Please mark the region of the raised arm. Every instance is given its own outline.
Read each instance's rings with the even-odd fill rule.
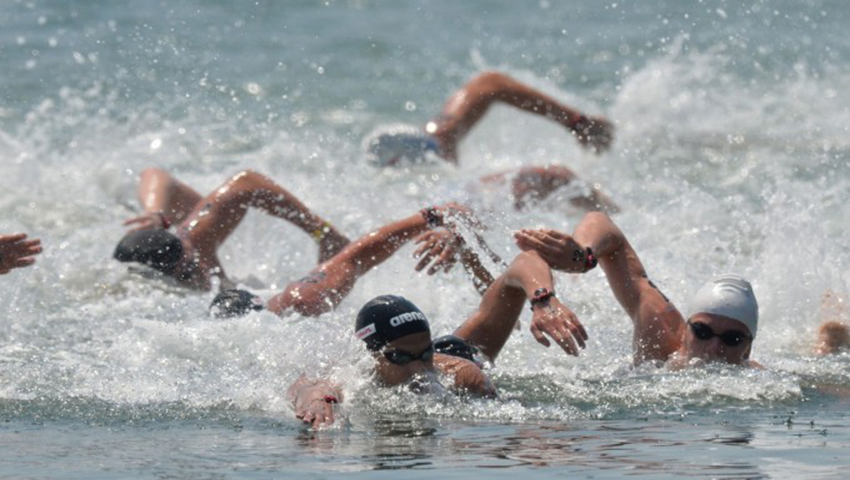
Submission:
[[[343,395],[340,387],[327,380],[321,379],[308,379],[303,373],[290,387],[287,392],[297,418],[317,429],[323,425],[331,425],[334,421],[334,407],[343,402]]]
[[[583,146],[599,151],[607,149],[610,145],[613,137],[613,124],[601,117],[587,117],[578,110],[562,103],[547,95],[499,72],[485,72],[472,79],[450,97],[444,106],[440,116],[426,125],[426,131],[434,135],[440,142],[441,154],[450,161],[456,162],[457,154],[457,145],[484,115],[493,103],[501,102],[533,114],[543,116],[562,125],[570,131]]]
[[[622,232],[605,213],[592,212],[585,215],[572,236],[552,230],[524,230],[516,234],[517,244],[524,250],[536,250],[554,268],[573,273],[582,273],[592,268],[594,256],[604,271],[611,289],[620,304],[633,321],[636,360],[656,359],[665,360],[681,343],[681,329],[685,327],[681,314],[648,277],[645,269],[636,253]]]
[[[548,347],[550,343],[547,336],[553,340],[568,354],[577,355],[580,348],[584,347],[587,334],[580,322],[570,310],[558,300],[554,293],[554,283],[549,265],[535,251],[527,251],[518,255],[503,274],[496,279],[484,295],[478,309],[455,331],[456,335],[478,346],[484,354],[493,359],[498,355],[511,333],[527,300],[531,300],[533,314],[530,331],[538,342]]]
[[[156,168],[147,168],[141,172],[137,194],[144,213],[141,216],[127,220],[124,225],[133,225],[135,230],[167,227],[172,224],[180,223],[190,214],[202,197],[195,190],[181,182],[167,172]]]
[[[446,216],[463,214],[460,206],[448,205],[440,207],[432,207],[387,225],[352,242],[336,255],[322,264],[307,276],[289,284],[283,292],[270,299],[267,303],[267,308],[280,315],[291,308],[304,316],[317,316],[333,309],[345,298],[354,286],[358,278],[385,261],[401,248],[405,243],[432,228],[442,226]]]

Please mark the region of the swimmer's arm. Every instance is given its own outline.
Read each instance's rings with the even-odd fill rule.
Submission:
[[[452,389],[459,393],[488,398],[498,398],[497,390],[488,377],[478,365],[466,359],[439,354],[434,357],[435,366],[443,373],[453,378],[454,381]]]
[[[139,200],[145,214],[135,219],[128,220],[125,224],[137,224],[143,228],[149,223],[143,220],[148,219],[158,224],[164,219],[160,215],[164,216],[167,222],[174,224],[182,222],[191,212],[195,206],[201,199],[201,195],[163,170],[149,167],[141,172],[139,186],[137,191]]]
[[[567,354],[578,355],[580,348],[584,348],[588,336],[585,329],[573,312],[557,298],[553,295],[546,304],[539,304],[533,308],[530,330],[537,341],[546,347],[551,346],[547,336],[554,340]],[[555,292],[551,269],[546,261],[535,251],[526,251],[518,255],[504,274],[506,285],[521,290],[526,298],[530,300],[542,289]]]
[[[464,207],[449,204],[444,206],[432,207],[436,215],[437,225],[430,224],[424,211],[415,213],[409,217],[392,223],[364,236],[348,245],[344,250],[320,267],[323,271],[335,263],[343,263],[353,268],[356,276],[360,276],[376,266],[384,262],[408,241],[436,226],[441,226],[446,216],[460,212]]]
[[[314,428],[318,428],[323,425],[331,425],[334,421],[334,405],[343,402],[343,395],[340,387],[324,379],[308,379],[303,373],[286,392],[288,396],[297,418],[310,425]]]
[[[533,298],[539,289],[544,288],[551,292],[554,291],[552,274],[548,265],[535,251],[526,251],[519,254],[504,273],[498,277],[484,295],[478,309],[456,330],[454,334],[478,346],[485,355],[491,359],[495,359],[511,334],[523,309],[527,304],[526,300]],[[550,337],[568,354],[577,355],[578,351],[577,342],[582,348],[588,335],[574,314],[556,298],[551,297],[547,305],[541,305],[535,308],[531,324],[531,331],[537,341],[545,346],[551,345],[546,336]]]
[[[663,309],[670,303],[649,280],[643,264],[623,233],[613,222],[606,213],[592,212],[585,215],[575,230],[573,237],[580,245],[591,248],[605,273],[611,288],[618,301],[631,318],[638,320],[648,303],[657,304]]]

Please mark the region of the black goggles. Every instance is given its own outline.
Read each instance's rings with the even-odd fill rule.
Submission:
[[[707,324],[700,322],[689,322],[688,324],[693,332],[694,336],[699,340],[706,341],[714,337],[718,337],[726,345],[732,347],[738,346],[745,340],[752,340],[751,336],[739,330],[728,330],[719,334],[714,332],[714,330]]]
[[[392,349],[386,349],[382,352],[385,358],[391,363],[401,366],[406,365],[414,361],[419,360],[426,362],[430,361],[433,357],[435,352],[434,347],[432,342],[427,348],[417,355],[409,352]]]

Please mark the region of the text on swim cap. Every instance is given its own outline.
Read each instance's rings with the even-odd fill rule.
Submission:
[[[405,323],[417,321],[423,321],[427,322],[427,318],[425,316],[422,312],[408,312],[396,316],[390,319],[390,325],[393,327],[397,327]]]
[[[355,332],[355,336],[359,339],[362,340],[376,333],[376,328],[373,322],[365,327]]]

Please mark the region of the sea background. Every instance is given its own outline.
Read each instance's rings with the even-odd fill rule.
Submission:
[[[652,1],[257,1],[6,1],[0,3],[0,233],[28,232],[46,247],[35,266],[0,277],[0,478],[323,478],[340,476],[422,478],[581,476],[585,477],[842,478],[850,462],[850,355],[812,356],[824,293],[850,296],[850,165],[850,35],[850,9],[842,0]],[[125,219],[138,212],[134,189],[142,168],[163,167],[204,194],[246,167],[269,175],[352,237],[438,201],[460,200],[474,203],[490,227],[484,236],[506,259],[517,253],[510,233],[521,227],[548,227],[570,232],[580,217],[563,192],[526,211],[513,211],[506,190],[479,189],[476,177],[522,165],[564,164],[606,191],[624,210],[614,217],[639,253],[651,277],[681,309],[710,276],[732,270],[751,278],[761,306],[761,323],[753,354],[766,370],[714,367],[678,372],[631,364],[631,326],[598,271],[579,277],[557,274],[557,293],[580,317],[592,338],[578,359],[538,345],[528,331],[528,314],[490,372],[502,395],[497,401],[422,398],[396,390],[377,390],[368,380],[369,360],[350,333],[358,307],[377,294],[394,293],[410,297],[430,316],[435,334],[449,333],[476,307],[479,298],[460,269],[436,278],[414,273],[411,245],[364,278],[336,311],[313,320],[259,313],[237,320],[214,320],[206,314],[213,293],[196,294],[140,277],[110,258]],[[486,70],[500,70],[584,111],[607,116],[618,126],[613,149],[599,156],[582,149],[561,127],[506,107],[495,107],[462,144],[460,166],[435,163],[383,170],[366,163],[362,141],[373,129],[397,123],[424,124],[461,83]],[[228,273],[266,298],[314,266],[317,250],[305,234],[284,222],[252,211],[220,252]],[[343,385],[347,397],[337,426],[314,433],[298,425],[285,396],[286,387],[301,373],[329,376]]]

